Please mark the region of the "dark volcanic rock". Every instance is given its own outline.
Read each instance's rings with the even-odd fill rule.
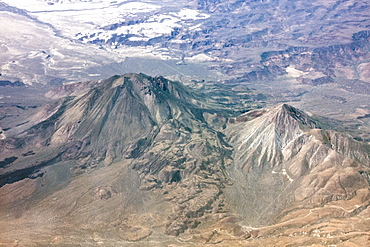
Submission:
[[[16,87],[20,87],[26,85],[22,82],[18,81],[13,82],[5,80],[4,82],[4,80],[0,80],[0,86],[7,86]]]

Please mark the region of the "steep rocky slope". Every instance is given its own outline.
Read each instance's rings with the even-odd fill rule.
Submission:
[[[269,241],[277,246],[285,246],[286,240],[304,244],[322,243],[327,240],[314,236],[324,223],[333,243],[339,243],[345,233],[346,241],[361,244],[367,236],[369,217],[370,150],[368,145],[354,140],[350,136],[326,129],[326,124],[289,105],[283,104],[270,109],[255,109],[242,114],[220,100],[161,77],[152,78],[141,74],[128,74],[93,83],[93,88],[77,85],[76,97],[70,92],[57,103],[42,110],[39,121],[33,119],[34,126],[9,137],[6,132],[1,141],[0,193],[1,241],[7,244],[17,241],[20,245],[79,244],[83,242],[89,245],[102,244],[107,245],[159,246],[164,244],[197,245],[212,243],[226,246]],[[342,225],[349,220],[357,226],[350,229]],[[302,225],[308,229],[305,234],[298,230]],[[60,94],[65,96],[65,88],[61,88]],[[54,91],[52,95],[58,99],[58,92]]]
[[[235,179],[235,193],[245,194],[245,198],[255,198],[247,204],[237,200],[237,207],[242,209],[240,213],[245,214],[255,223],[262,219],[270,220],[272,216],[293,202],[316,205],[321,205],[333,200],[342,199],[348,199],[354,196],[357,190],[368,186],[368,181],[361,173],[363,169],[368,170],[370,160],[369,155],[369,146],[363,144],[354,140],[348,136],[334,131],[321,129],[319,122],[313,118],[291,106],[284,104],[273,108],[261,116],[249,121],[229,125],[226,134],[229,138],[229,143],[234,147],[233,164],[230,168],[232,174],[239,179]],[[261,191],[266,192],[259,195]]]
[[[221,188],[228,182],[223,168],[230,161],[230,151],[224,146],[218,132],[209,127],[202,116],[203,111],[210,111],[199,106],[202,100],[197,94],[186,91],[180,84],[171,82],[161,77],[155,78],[134,74],[122,76],[117,76],[104,81],[100,85],[73,99],[67,98],[55,110],[53,115],[15,137],[10,137],[2,140],[2,153],[6,158],[2,168],[1,183],[5,189],[29,179],[36,179],[30,183],[42,184],[48,175],[56,173],[58,169],[63,169],[69,177],[59,177],[61,183],[67,183],[76,176],[96,171],[98,169],[125,160],[132,160],[129,168],[137,172],[143,190],[158,190],[164,195],[162,200],[168,201],[175,210],[165,222],[168,234],[177,235],[190,227],[196,227],[205,212],[219,209]],[[122,191],[107,185],[110,189],[102,192],[104,199]],[[57,182],[45,190],[51,193],[58,186]],[[92,189],[88,187],[79,189],[76,193],[75,200],[81,195],[77,192]],[[10,208],[15,205],[5,200],[1,202]]]

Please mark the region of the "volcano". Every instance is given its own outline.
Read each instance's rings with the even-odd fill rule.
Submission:
[[[77,86],[61,87],[48,94],[57,100],[47,107],[40,108],[39,118],[31,118],[32,127],[15,129],[10,136],[3,130],[1,142],[0,191],[1,243],[31,245],[75,245],[79,244],[113,246],[162,246],[166,244],[193,245],[211,244],[255,246],[257,241],[266,246],[282,246],[294,242],[305,244],[346,242],[360,244],[368,242],[370,203],[370,148],[368,144],[354,140],[351,136],[337,131],[328,124],[289,105],[282,104],[269,109],[257,109],[241,112],[201,92],[161,77],[150,77],[143,74],[128,74]]]

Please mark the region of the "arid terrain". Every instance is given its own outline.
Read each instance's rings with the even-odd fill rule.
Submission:
[[[279,0],[261,1],[211,0],[180,1],[32,0],[0,0],[0,246],[332,246],[370,246],[370,7],[368,1],[295,1]]]

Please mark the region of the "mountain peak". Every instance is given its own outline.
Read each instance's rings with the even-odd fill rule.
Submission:
[[[269,169],[282,164],[283,158],[282,151],[294,140],[304,135],[312,129],[316,129],[319,128],[314,119],[305,113],[290,105],[286,104],[280,104],[270,109],[260,116],[246,123],[232,127],[227,131],[229,136],[231,137],[230,142],[236,144],[238,152],[238,155],[235,156],[235,160],[239,161],[243,160],[243,164],[242,167],[247,171],[254,168],[263,169]],[[250,126],[247,128],[244,126]]]
[[[157,89],[161,91],[166,91],[172,88],[168,80],[161,76],[151,77],[146,75],[142,73],[128,73],[123,75],[115,75],[107,79],[101,80],[94,80],[90,81],[69,83],[58,87],[51,90],[45,94],[46,97],[54,99],[58,99],[63,98],[69,96],[76,96],[81,95],[92,89],[96,87],[106,90],[110,88],[123,87],[127,86],[131,88],[135,88],[139,90],[145,91],[147,89],[147,93],[153,91],[148,88]]]
[[[68,97],[52,116],[22,133],[27,139],[16,155],[13,151],[11,158],[18,158],[8,166],[8,174],[0,173],[0,183],[9,184],[16,182],[26,177],[41,177],[46,180],[45,170],[52,173],[61,161],[71,164],[67,171],[76,179],[82,174],[98,174],[107,167],[125,163],[140,179],[140,185],[132,189],[155,190],[166,196],[162,199],[171,204],[173,208],[181,208],[174,214],[169,216],[166,226],[166,234],[177,235],[189,228],[195,227],[204,220],[203,216],[211,209],[222,211],[221,200],[221,189],[227,181],[223,165],[231,161],[228,147],[224,146],[219,133],[207,125],[201,114],[203,109],[194,104],[200,96],[179,83],[170,81],[162,77],[150,77],[143,74],[127,74],[122,76],[114,76],[100,82],[94,87],[75,97]],[[86,194],[86,190],[98,192],[93,199],[115,197],[119,191],[124,191],[120,185],[123,178],[115,174],[104,179],[103,185],[96,187],[81,187],[74,195],[79,198],[79,193]],[[17,170],[22,160],[18,157],[32,150],[32,164],[29,157],[24,169]],[[134,208],[143,203],[133,202]],[[17,173],[23,173],[21,178],[16,177]],[[193,188],[202,188],[195,192]],[[50,186],[50,192],[54,189]]]
[[[318,126],[316,122],[307,114],[292,106],[284,103],[275,107],[270,110],[270,113],[272,117],[272,121],[276,123],[278,127],[283,128],[290,127],[288,126],[292,124],[295,122],[297,123],[301,126],[299,127],[318,128]]]

